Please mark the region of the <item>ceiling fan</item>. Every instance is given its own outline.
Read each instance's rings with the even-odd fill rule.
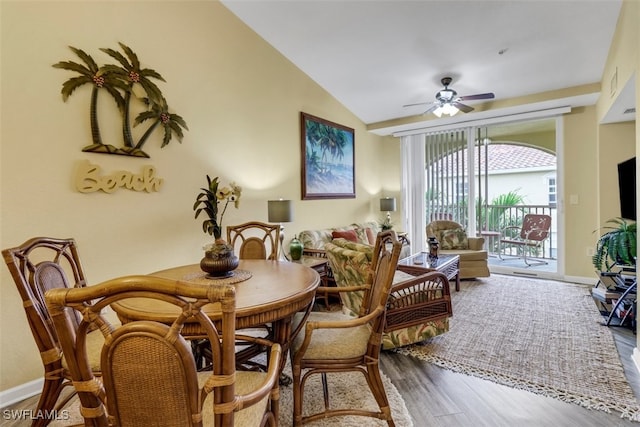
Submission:
[[[455,115],[459,111],[466,113],[473,111],[474,108],[461,103],[460,101],[466,101],[488,99],[492,99],[496,96],[492,93],[487,93],[465,96],[457,96],[457,92],[449,87],[452,81],[452,77],[445,77],[440,80],[444,87],[444,88],[435,94],[436,101],[432,102],[428,102],[409,104],[402,106],[405,107],[432,104],[423,114],[432,112],[438,117],[440,117],[444,114],[451,116]]]

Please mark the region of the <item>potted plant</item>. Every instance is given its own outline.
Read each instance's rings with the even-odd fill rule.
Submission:
[[[222,221],[228,206],[231,202],[238,209],[242,189],[233,182],[227,187],[219,188],[219,177],[211,179],[207,174],[207,188],[200,188],[203,192],[199,193],[193,206],[196,219],[202,212],[208,217],[203,222],[202,227],[204,232],[214,237],[215,241],[204,246],[205,255],[200,264],[202,270],[215,277],[226,277],[232,275],[232,270],[238,267],[238,259],[233,253],[233,247],[222,239]]]
[[[637,224],[619,217],[608,220],[606,223],[612,225],[602,227],[601,230],[608,230],[598,240],[592,260],[593,265],[601,272],[605,266],[607,272],[615,265],[631,265],[635,266],[635,260],[637,256]]]

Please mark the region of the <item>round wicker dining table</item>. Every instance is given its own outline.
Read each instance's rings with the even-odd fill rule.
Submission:
[[[236,329],[256,327],[272,322],[276,341],[282,345],[285,355],[291,338],[291,320],[294,314],[300,311],[307,311],[311,309],[320,280],[318,273],[311,268],[295,263],[266,260],[241,260],[232,277],[219,279],[210,279],[200,268],[198,264],[181,266],[155,272],[149,275],[201,284],[232,283],[236,290]],[[177,318],[178,311],[175,306],[161,301],[143,298],[130,298],[111,305],[122,323],[139,320],[151,320],[169,324]],[[204,337],[198,323],[186,323],[181,334],[187,338],[194,339]],[[217,304],[209,304],[202,309],[214,322],[220,319],[220,312]]]

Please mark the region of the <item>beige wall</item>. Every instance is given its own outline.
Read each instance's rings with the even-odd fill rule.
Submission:
[[[608,55],[602,78],[601,96],[597,103],[598,121],[602,120],[626,83],[633,78],[638,68],[638,41],[640,37],[638,29],[638,19],[640,15],[640,3],[636,0],[623,0],[621,10],[616,29]]]
[[[597,192],[598,187],[597,162],[597,132],[595,106],[574,109],[571,114],[564,116],[564,148],[563,175],[564,191],[560,198],[564,203],[560,208],[564,207],[564,227],[559,227],[564,236],[566,261],[565,266],[565,274],[569,276],[592,277],[594,269],[586,248],[592,248],[595,244],[595,237],[591,232],[598,227],[597,220],[598,203]],[[578,196],[578,204],[573,205],[568,202],[573,194]],[[563,213],[560,209],[559,216]]]
[[[294,200],[296,221],[285,226],[288,238],[299,230],[379,217],[377,200],[384,186],[379,171],[384,170],[391,191],[397,191],[398,162],[390,161],[388,167],[378,159],[393,149],[382,147],[382,137],[368,133],[357,118],[216,2],[44,2],[1,2],[2,69],[1,170],[2,217],[0,247],[7,248],[39,235],[77,238],[86,272],[91,283],[130,273],[145,273],[181,264],[198,262],[202,256],[201,246],[211,239],[201,231],[201,221],[193,218],[192,205],[208,174],[236,182],[244,188],[240,209],[227,212],[225,224],[267,219],[267,200],[281,197]],[[127,44],[138,54],[143,66],[159,71],[167,81],[158,83],[173,110],[187,121],[189,128],[181,145],[176,139],[161,150],[159,132],[144,147],[152,158],[141,159],[80,152],[90,141],[88,87],[79,88],[65,104],[60,96],[61,84],[75,74],[51,67],[61,60],[80,61],[67,46],[71,45],[87,51],[100,65],[114,62],[98,48],[118,48],[118,41]],[[300,201],[300,110],[355,129],[357,198],[344,200]],[[17,293],[5,266],[0,269],[0,391],[42,376],[42,370]],[[165,182],[160,192],[149,194],[120,190],[110,195],[102,193],[80,194],[72,188],[72,176],[77,163],[85,158],[108,172],[124,169],[137,172],[145,165],[153,165]],[[103,94],[99,115],[105,142],[120,146],[119,119],[107,123],[115,108]]]

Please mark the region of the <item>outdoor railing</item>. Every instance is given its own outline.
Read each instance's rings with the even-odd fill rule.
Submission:
[[[503,253],[516,255],[516,248],[505,248],[500,246],[500,239],[503,235],[504,229],[509,226],[521,226],[524,214],[545,214],[551,216],[551,230],[550,237],[544,240],[542,246],[538,249],[532,248],[535,252],[528,254],[531,256],[544,259],[556,259],[557,253],[557,207],[548,205],[484,205],[477,211],[478,219],[477,233],[485,238],[486,248],[491,253],[498,253],[501,249]],[[467,224],[466,218],[457,218],[459,212],[442,207],[436,213],[432,213],[428,221],[436,219],[451,219],[462,224]]]

